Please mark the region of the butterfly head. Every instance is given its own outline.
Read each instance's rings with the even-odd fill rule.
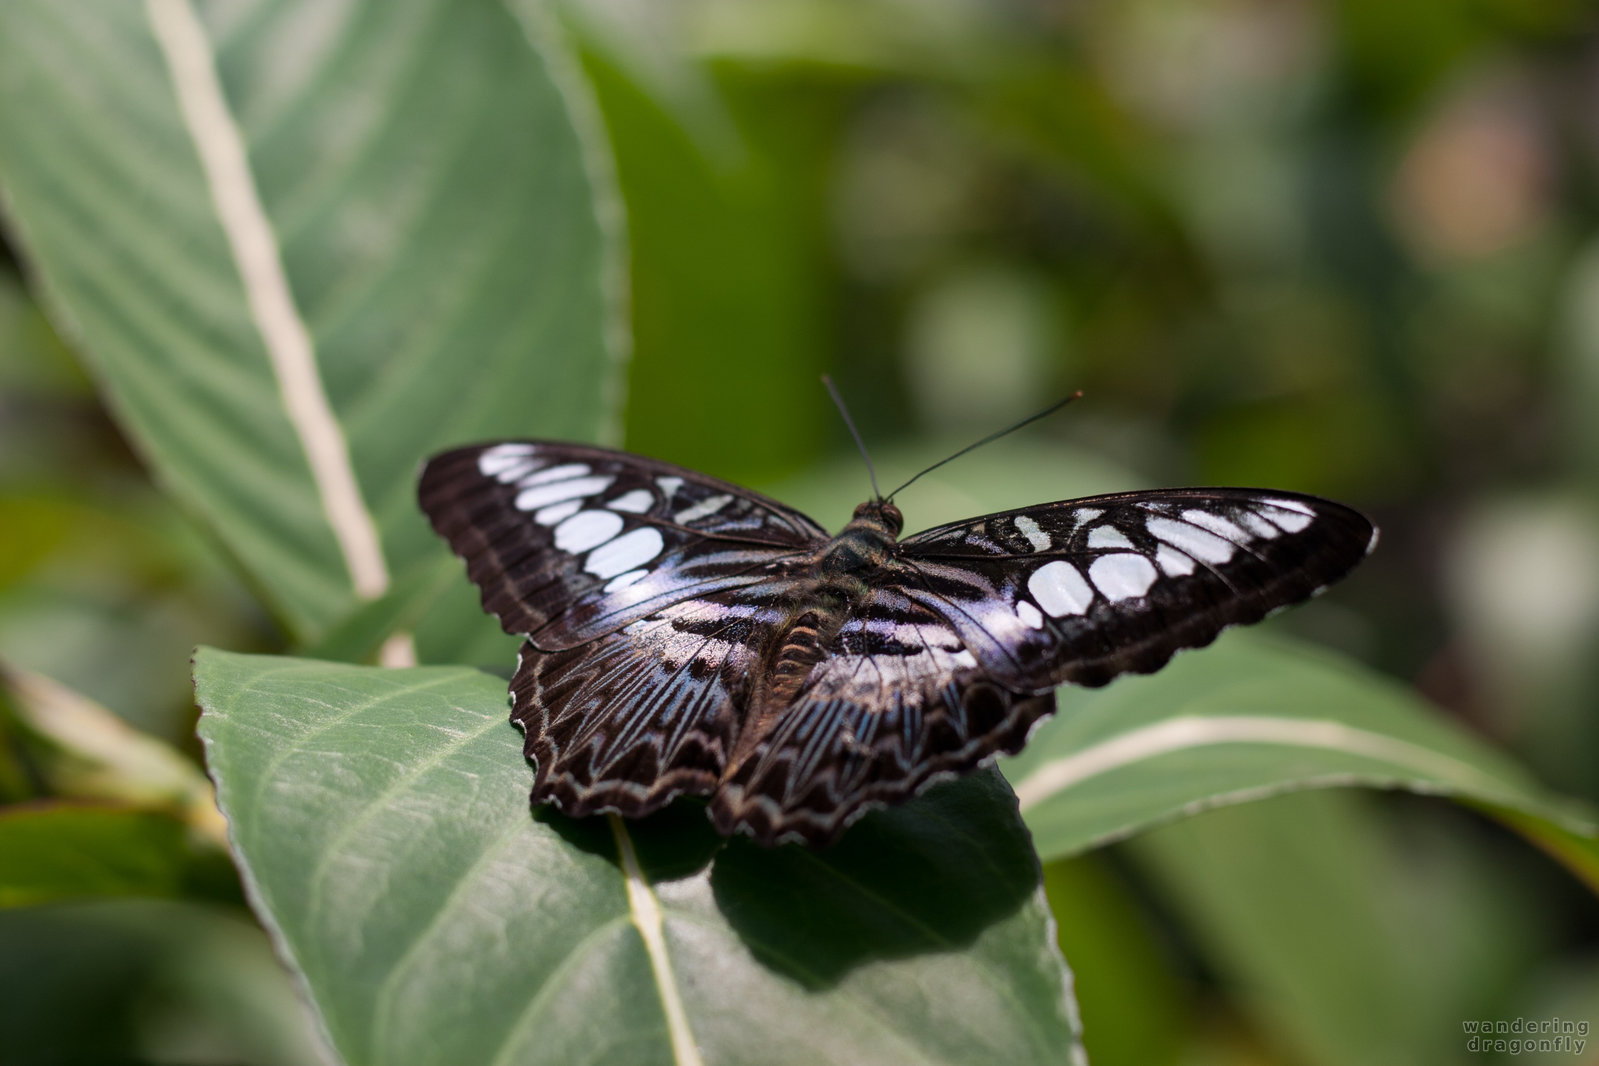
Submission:
[[[857,577],[885,564],[893,555],[895,542],[903,524],[902,514],[895,505],[885,499],[874,499],[858,505],[848,525],[821,551],[817,569],[823,576]]]
[[[903,515],[896,505],[885,499],[872,499],[861,504],[855,509],[850,525],[855,526],[871,526],[880,528],[886,531],[890,539],[897,538],[903,527]]]

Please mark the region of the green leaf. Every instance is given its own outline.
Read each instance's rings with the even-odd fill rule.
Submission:
[[[1581,877],[1590,873],[1597,826],[1588,814],[1551,798],[1517,766],[1420,705],[1408,692],[1332,655],[1256,635],[1232,633],[1208,649],[1184,654],[1156,675],[1125,678],[1102,690],[1061,689],[1059,714],[1036,731],[1026,751],[1001,765],[1016,789],[1040,854],[1048,859],[1069,855],[1202,809],[1313,786],[1361,785],[1448,796],[1498,815],[1519,829],[1535,828],[1551,851],[1566,860]]]
[[[1153,876],[1154,886],[1203,952],[1207,963],[1287,1061],[1336,1066],[1352,1063],[1380,1066],[1461,1061],[1461,1019],[1504,1016],[1507,991],[1526,985],[1549,931],[1526,863],[1515,863],[1459,833],[1461,819],[1441,810],[1378,804],[1370,794],[1327,790],[1294,794],[1212,812],[1142,835],[1123,852]]]
[[[214,529],[299,640],[316,640],[364,601],[436,563],[442,551],[413,503],[418,460],[446,443],[502,435],[603,436],[614,416],[620,335],[609,219],[615,214],[603,163],[591,168],[580,127],[586,98],[565,74],[535,5],[473,0],[368,0],[333,6],[271,3],[247,7],[202,1],[22,0],[0,8],[0,176],[8,216],[52,318],[87,358],[123,426],[161,480]],[[440,655],[480,646],[495,631],[464,592],[424,634]]]
[[[207,883],[222,889],[229,879],[225,854],[215,846],[193,838],[189,827],[169,814],[125,808],[59,804],[0,808],[0,909],[86,897],[126,895],[176,896]]]
[[[202,736],[248,890],[286,958],[298,970],[333,1042],[351,1066],[471,1062],[870,1063],[1066,1062],[1077,1053],[1068,975],[1055,947],[1035,859],[1004,782],[991,772],[951,783],[906,806],[868,816],[827,853],[720,841],[694,803],[680,803],[643,822],[568,819],[546,809],[530,815],[520,737],[507,722],[504,681],[464,668],[387,670],[202,650],[195,661]]]

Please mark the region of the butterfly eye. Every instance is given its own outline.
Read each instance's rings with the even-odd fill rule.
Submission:
[[[898,507],[886,500],[874,499],[862,503],[856,507],[853,513],[853,520],[874,519],[889,529],[893,536],[897,537],[903,526],[903,516]]]

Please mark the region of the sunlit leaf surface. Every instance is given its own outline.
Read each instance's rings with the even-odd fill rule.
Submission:
[[[943,786],[902,807],[868,816],[826,853],[720,841],[696,805],[683,802],[644,822],[573,821],[546,810],[530,813],[520,735],[507,723],[504,681],[463,667],[386,670],[203,650],[195,667],[208,757],[249,891],[287,958],[300,971],[337,1048],[351,1066],[393,1063],[1061,1063],[1073,1061],[1075,1024],[1067,972],[1054,946],[1035,858],[1004,781],[990,772]]]
[[[1120,680],[1101,690],[1061,689],[1059,714],[1036,731],[1026,751],[1001,765],[1017,792],[1041,856],[1066,856],[1197,810],[1300,788],[1331,785],[1364,785],[1450,796],[1500,814],[1519,828],[1572,838],[1570,864],[1583,873],[1578,857],[1598,832],[1586,812],[1560,805],[1511,762],[1427,710],[1406,692],[1355,665],[1295,644],[1231,633],[1206,650],[1184,653],[1158,674]]]
[[[357,605],[434,562],[442,551],[414,507],[414,475],[420,457],[444,444],[499,435],[598,436],[612,415],[616,337],[605,225],[610,205],[591,179],[569,102],[578,92],[553,73],[536,9],[480,0],[388,0],[339,4],[26,0],[0,9],[0,177],[6,210],[49,310],[94,369],[121,423],[159,477],[211,526],[298,638],[317,639]],[[463,588],[457,612],[423,632],[437,658],[461,653],[494,632]]]

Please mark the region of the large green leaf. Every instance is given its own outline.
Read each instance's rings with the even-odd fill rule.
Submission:
[[[1351,663],[1287,642],[1235,632],[1211,648],[1184,654],[1156,675],[1123,679],[1102,690],[1061,689],[1059,714],[1036,731],[1026,751],[1001,766],[1015,787],[1041,856],[1066,856],[1198,810],[1306,787],[1358,784],[1450,796],[1493,812],[1557,854],[1580,875],[1591,879],[1597,829],[1589,814],[1555,801],[1513,763],[1421,706],[1412,695]]]
[[[683,802],[640,824],[530,813],[520,737],[506,721],[504,681],[462,667],[388,670],[202,650],[195,664],[204,742],[248,890],[288,961],[298,970],[335,1046],[351,1065],[441,1063],[1061,1063],[1077,1055],[1067,970],[1055,948],[1037,863],[1003,780],[991,772],[950,783],[899,809],[870,815],[830,851],[764,850],[742,839],[723,845],[695,805]]]
[[[536,5],[482,0],[273,0],[244,6],[205,0],[20,1],[0,6],[0,177],[8,216],[52,315],[91,363],[123,425],[161,479],[213,528],[299,639],[317,639],[365,600],[435,563],[441,550],[414,506],[414,473],[424,453],[450,442],[516,433],[591,438],[612,432],[620,340],[607,221],[614,212],[603,167],[590,169],[577,118],[587,105],[548,42]],[[472,654],[492,631],[463,583],[448,617],[423,630],[437,655]]]
[[[1416,804],[1400,807],[1351,790],[1318,790],[1212,811],[1141,835],[1121,851],[1150,874],[1155,888],[1217,976],[1285,1061],[1328,1066],[1462,1062],[1462,1018],[1515,1017],[1509,991],[1527,985],[1547,933],[1529,863],[1506,861],[1517,842],[1490,851],[1460,832],[1460,816]]]

